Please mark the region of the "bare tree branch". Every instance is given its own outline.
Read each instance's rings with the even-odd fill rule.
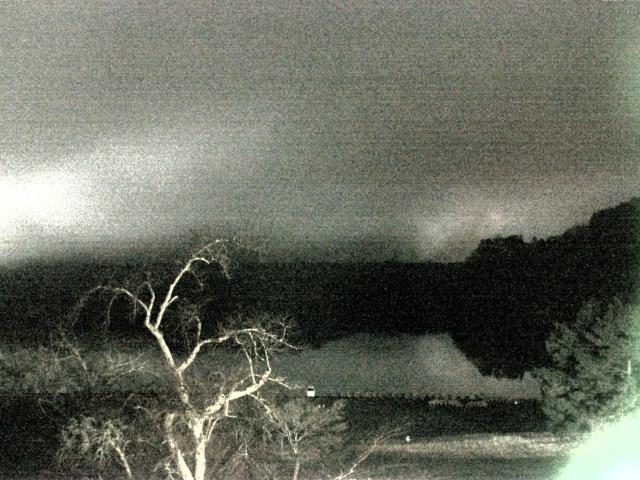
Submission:
[[[199,341],[193,348],[186,359],[183,361],[177,369],[180,373],[184,372],[195,360],[200,351],[205,345],[212,344],[222,344],[231,337],[224,335],[217,338],[212,338]]]
[[[399,428],[391,428],[393,429],[384,430],[375,436],[365,449],[355,460],[347,470],[334,477],[333,480],[345,480],[353,475],[361,465],[364,462],[369,458],[383,441],[395,435],[399,434],[402,430]]]
[[[230,416],[230,405],[243,397],[259,398],[257,394],[269,381],[285,385],[283,379],[272,376],[271,352],[284,348],[296,348],[287,341],[289,326],[286,319],[262,315],[251,318],[236,316],[225,326],[219,326],[218,335],[203,339],[203,322],[196,306],[185,304],[181,290],[185,276],[192,275],[202,289],[203,284],[197,266],[218,265],[225,277],[229,277],[230,259],[228,242],[216,240],[198,249],[178,271],[156,303],[156,291],[148,278],[134,289],[124,287],[97,287],[97,290],[106,290],[112,293],[107,310],[107,318],[111,315],[114,302],[122,295],[132,301],[134,319],[139,309],[144,313],[144,326],[153,337],[161,353],[162,362],[172,378],[171,390],[176,393],[179,405],[169,404],[164,406],[162,420],[149,409],[142,408],[153,422],[161,421],[164,448],[168,449],[169,460],[162,463],[168,476],[187,480],[205,480],[207,466],[206,449],[220,420]],[[244,356],[244,372],[232,381],[228,374],[217,391],[209,385],[204,386],[191,367],[209,344],[213,347],[226,343],[238,345]],[[172,349],[165,321],[170,310],[175,307],[186,335],[190,335],[193,342],[187,342],[187,355],[180,359]],[[107,356],[107,362],[112,371],[125,375],[134,372],[138,360]],[[110,450],[119,460],[129,478],[132,470],[126,461],[126,442],[112,445]],[[82,359],[80,352],[70,351],[74,358]],[[83,363],[85,371],[89,367]],[[195,374],[187,377],[187,372]]]

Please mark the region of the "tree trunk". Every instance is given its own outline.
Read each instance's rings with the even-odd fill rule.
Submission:
[[[175,465],[182,480],[194,480],[193,475],[184,458],[184,456],[177,443],[173,434],[173,421],[176,415],[171,413],[166,415],[164,423],[165,433],[165,438],[168,443]]]
[[[299,458],[296,457],[293,475],[292,478],[292,480],[298,480],[299,473],[300,469],[300,462]]]
[[[201,435],[199,439],[196,440],[197,444],[195,450],[195,471],[194,480],[204,480],[206,471],[206,437]]]

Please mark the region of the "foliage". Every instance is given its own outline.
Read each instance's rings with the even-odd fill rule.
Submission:
[[[125,471],[127,478],[132,479],[133,475],[126,450],[130,443],[128,439],[129,427],[120,419],[97,419],[92,416],[81,416],[80,418],[72,419],[62,433],[62,442],[58,459],[60,463],[70,463],[81,464],[85,461],[96,464],[99,468],[103,469],[114,462],[120,465]]]
[[[75,392],[94,393],[132,390],[132,388],[141,389],[157,384],[162,370],[157,358],[153,359],[148,352],[112,345],[100,350],[81,341],[69,332],[60,333],[50,347],[41,346],[36,348],[6,347],[0,351],[0,388],[2,392],[14,395],[27,395],[52,396],[58,394],[71,394]]]
[[[572,324],[558,324],[547,342],[547,349],[554,366],[537,370],[537,375],[541,381],[544,411],[553,430],[578,431],[592,430],[601,424],[615,419],[637,407],[639,398],[638,375],[640,364],[637,309],[624,304],[617,298],[607,306],[594,301],[587,301]]]
[[[0,384],[3,393],[9,393],[13,395],[38,394],[45,392],[53,392],[64,387],[67,382],[68,376],[65,368],[53,349],[42,347],[35,349],[4,346],[0,352]]]
[[[302,468],[312,468],[316,472],[327,468],[322,459],[331,450],[340,451],[345,438],[344,434],[347,429],[347,424],[344,419],[345,401],[337,401],[327,407],[318,402],[313,402],[307,399],[291,399],[272,409],[268,409],[271,430],[280,440],[279,456],[293,466],[292,480],[297,480]],[[331,460],[335,464],[335,455]]]

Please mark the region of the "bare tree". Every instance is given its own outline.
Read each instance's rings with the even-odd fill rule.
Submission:
[[[279,452],[281,457],[292,464],[291,480],[298,480],[304,471],[314,470],[314,478],[324,478],[332,480],[346,480],[361,471],[362,464],[371,456],[382,442],[397,436],[409,427],[408,423],[396,426],[386,425],[367,438],[357,440],[354,445],[353,439],[348,438],[348,424],[345,418],[346,401],[338,400],[329,405],[302,399],[292,399],[280,405],[271,405],[260,401],[267,413],[268,427],[275,432],[280,444]]]
[[[270,408],[266,405],[270,422],[281,442],[280,454],[293,462],[292,480],[298,480],[301,468],[304,464],[316,462],[331,449],[339,448],[344,439],[342,435],[347,429],[347,425],[343,418],[345,402],[339,401],[326,408],[322,405],[317,403],[311,403],[305,399],[291,400],[276,408]]]
[[[232,416],[230,406],[239,399],[246,398],[260,399],[260,390],[269,382],[284,383],[272,374],[271,353],[281,348],[293,348],[288,342],[289,325],[285,318],[263,315],[248,317],[238,315],[226,324],[218,325],[215,336],[203,334],[203,320],[198,308],[181,297],[180,288],[188,275],[201,284],[200,268],[217,266],[225,276],[229,276],[229,243],[216,239],[194,252],[171,280],[163,294],[159,294],[148,278],[134,289],[122,287],[98,287],[113,292],[109,310],[118,296],[124,296],[132,302],[134,314],[142,317],[143,324],[160,353],[163,365],[169,377],[169,388],[176,400],[148,413],[158,424],[167,454],[162,464],[166,476],[183,480],[203,480],[207,475],[207,449],[221,420]],[[90,446],[94,454],[101,458],[110,453],[124,469],[128,478],[133,478],[134,468],[127,458],[126,443],[120,423],[84,418],[67,427],[67,446],[75,445],[74,439],[79,439],[84,447]],[[244,365],[235,375],[213,364],[196,370],[195,363],[206,349],[223,348],[228,346],[240,352]],[[187,350],[178,353],[169,340],[166,321],[170,311],[177,318],[190,339]],[[201,380],[210,371],[215,371],[216,382],[208,382]]]

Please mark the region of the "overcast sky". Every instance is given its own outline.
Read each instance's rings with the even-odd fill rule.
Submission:
[[[463,259],[481,238],[502,234],[546,237],[587,219],[593,211],[640,195],[640,1],[560,2],[330,2],[262,2],[1,2],[0,12],[0,255],[5,260],[47,253],[62,254],[90,248],[113,249],[171,240],[191,229],[262,237],[282,251],[304,256],[349,256],[364,241],[364,256],[448,260]]]

